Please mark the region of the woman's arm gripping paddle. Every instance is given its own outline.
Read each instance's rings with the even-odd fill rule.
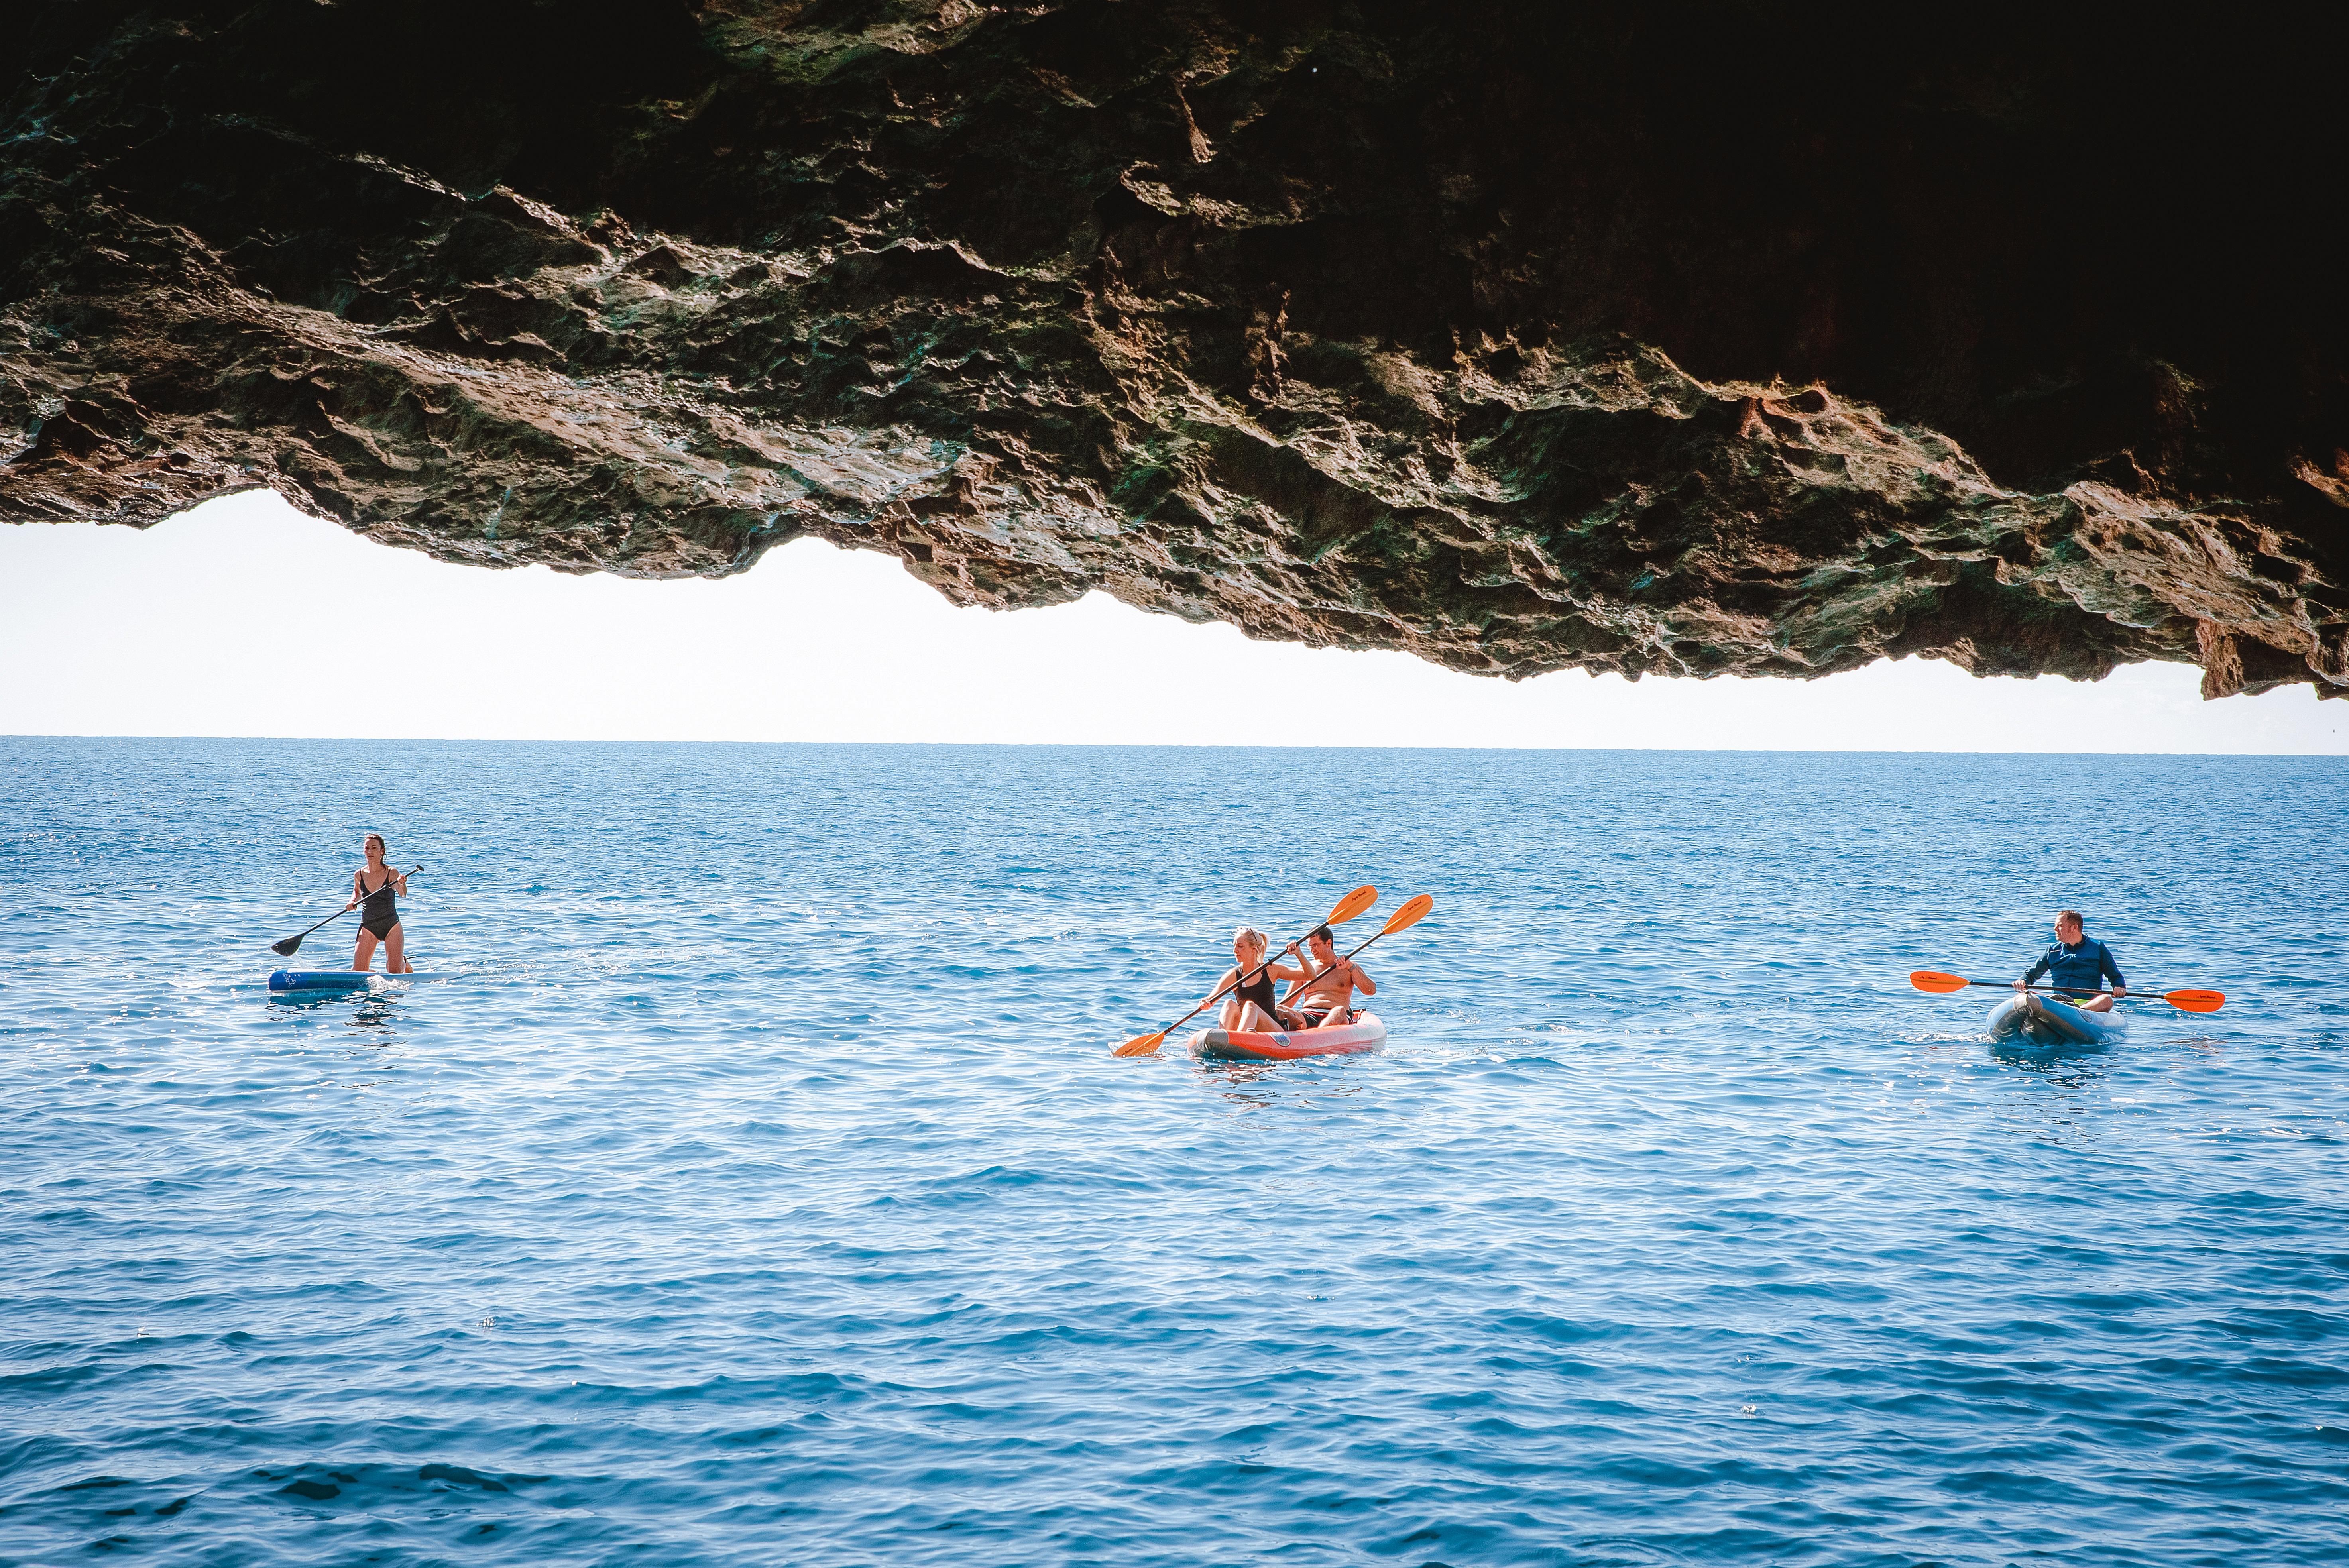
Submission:
[[[1236,971],[1194,1010],[1158,1031],[1135,1037],[1114,1049],[1112,1057],[1143,1056],[1154,1052],[1172,1031],[1206,1009],[1236,985],[1246,981]],[[1367,885],[1355,890],[1334,904],[1325,923],[1334,926],[1352,920],[1376,903],[1376,887]]]

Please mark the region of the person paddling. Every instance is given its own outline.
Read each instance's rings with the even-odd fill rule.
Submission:
[[[351,968],[363,971],[368,969],[378,940],[386,944],[387,974],[412,973],[404,953],[404,933],[394,898],[408,893],[407,879],[385,864],[386,842],[380,834],[369,833],[365,841],[366,865],[354,874],[352,896],[345,910],[364,905]]]
[[[1256,928],[1244,926],[1234,932],[1233,945],[1236,967],[1226,972],[1211,993],[1226,991],[1220,1015],[1221,1026],[1229,1033],[1279,1033],[1288,1026],[1281,1019],[1275,999],[1277,981],[1301,982],[1311,975],[1308,968],[1265,963],[1269,936]],[[1295,943],[1283,954],[1295,954]]]
[[[1306,1029],[1346,1026],[1354,1021],[1351,995],[1358,988],[1365,997],[1377,995],[1377,985],[1367,972],[1350,959],[1340,959],[1335,953],[1332,929],[1325,923],[1309,936],[1306,958],[1313,972],[1291,990],[1282,1006],[1299,1015]]]
[[[2082,915],[2067,908],[2056,914],[2054,930],[2057,939],[2013,987],[2023,991],[2044,973],[2060,995],[2063,991],[2080,993],[2060,998],[2085,1011],[2108,1012],[2116,1000],[2127,995],[2123,975],[2112,953],[2102,942],[2085,938]],[[2109,977],[2114,988],[2108,993],[2101,991],[2101,981]]]

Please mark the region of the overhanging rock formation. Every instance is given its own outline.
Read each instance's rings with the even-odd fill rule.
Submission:
[[[2199,662],[2207,696],[2298,681],[2349,694],[2349,329],[2330,232],[2339,40],[2110,31],[2041,9],[1917,20],[1788,5],[714,0],[697,5],[81,0],[35,7],[0,145],[0,518],[150,522],[222,490],[266,485],[355,529],[450,560],[657,575],[730,573],[801,533],[892,552],[958,603],[1035,605],[1102,588],[1131,603],[1305,642],[1402,648],[1467,671],[1818,674],[1924,653],[1982,672],[2098,676],[2130,659]]]

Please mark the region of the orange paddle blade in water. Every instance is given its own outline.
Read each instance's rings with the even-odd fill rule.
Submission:
[[[2208,1013],[2219,1011],[2226,1000],[2224,994],[2217,991],[2195,989],[2182,989],[2165,993],[2162,999],[2180,1010],[2197,1013]]]
[[[1123,1057],[1151,1054],[1162,1044],[1165,1037],[1164,1031],[1134,1037],[1117,1047],[1112,1053],[1113,1057]]]
[[[1909,979],[1913,986],[1921,991],[1937,994],[1947,994],[1966,988],[1971,983],[1964,977],[1941,972],[1920,970],[1910,973]]]

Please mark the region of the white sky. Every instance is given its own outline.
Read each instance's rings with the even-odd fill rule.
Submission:
[[[2204,705],[2189,665],[2136,665],[2100,684],[1972,678],[1943,664],[1904,660],[1817,682],[1642,679],[1562,673],[1516,684],[1446,672],[1402,654],[1308,650],[1134,611],[1097,593],[1071,605],[1009,614],[953,608],[888,558],[803,541],[773,552],[750,573],[721,582],[649,583],[452,566],[368,542],[263,491],[220,499],[145,531],[88,524],[0,526],[0,734],[1222,744],[2349,753],[2349,700],[2319,704],[2307,687]],[[1276,723],[1309,699],[1320,717]]]

